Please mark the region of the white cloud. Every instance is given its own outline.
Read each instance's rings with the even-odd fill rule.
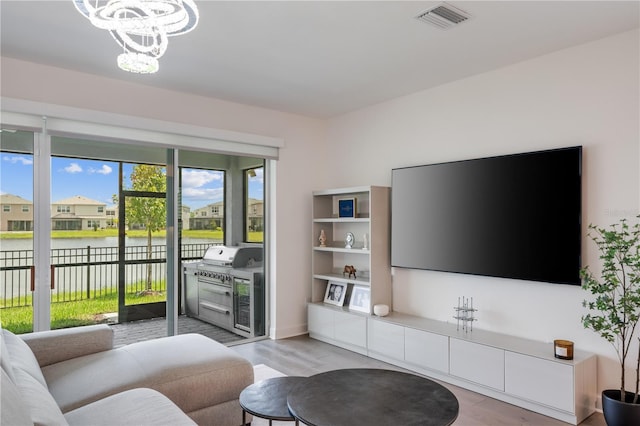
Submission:
[[[182,174],[182,182],[183,190],[186,188],[199,188],[207,184],[215,181],[219,181],[221,182],[223,178],[223,174],[219,172],[203,170],[185,170]]]
[[[15,164],[19,163],[23,165],[32,165],[33,163],[33,159],[31,158],[26,157],[22,156],[4,156],[2,161],[6,161],[12,163],[10,164]]]
[[[183,204],[189,205],[190,200],[192,202],[197,200],[202,201],[206,201],[211,203],[219,201],[222,201],[224,193],[223,188],[183,188],[182,193],[184,200]]]
[[[83,169],[82,168],[79,164],[75,163],[70,163],[70,165],[64,168],[64,171],[68,173],[73,174],[82,172]]]
[[[107,175],[111,174],[113,170],[112,167],[111,167],[107,165],[102,165],[102,167],[98,169],[93,168],[89,168],[88,172],[91,173],[96,173],[100,174]]]

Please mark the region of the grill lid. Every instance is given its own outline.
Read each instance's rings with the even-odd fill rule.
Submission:
[[[260,247],[221,246],[212,246],[207,249],[203,257],[203,261],[206,263],[218,266],[227,266],[235,268],[242,268],[252,266],[258,266],[263,261],[263,249]]]

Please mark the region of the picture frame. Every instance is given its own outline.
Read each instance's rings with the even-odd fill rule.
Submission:
[[[350,299],[349,308],[351,310],[363,312],[370,313],[370,287],[359,286],[355,285],[352,290]]]
[[[343,306],[348,287],[347,283],[341,283],[332,281],[328,281],[325,293],[324,302],[330,304],[338,306]]]
[[[356,198],[345,198],[338,200],[338,216],[341,218],[356,218],[357,212],[357,202]]]

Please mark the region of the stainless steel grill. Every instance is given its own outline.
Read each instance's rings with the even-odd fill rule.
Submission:
[[[197,318],[246,337],[253,337],[263,335],[265,330],[263,263],[263,248],[247,246],[213,246],[208,248],[201,261],[184,264],[185,302],[185,315]]]

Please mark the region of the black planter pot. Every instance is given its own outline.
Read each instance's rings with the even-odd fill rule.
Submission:
[[[630,392],[625,392],[625,402],[620,401],[620,390],[608,390],[602,391],[602,406],[605,420],[608,426],[623,426],[640,425],[640,404],[632,402],[634,394]]]

